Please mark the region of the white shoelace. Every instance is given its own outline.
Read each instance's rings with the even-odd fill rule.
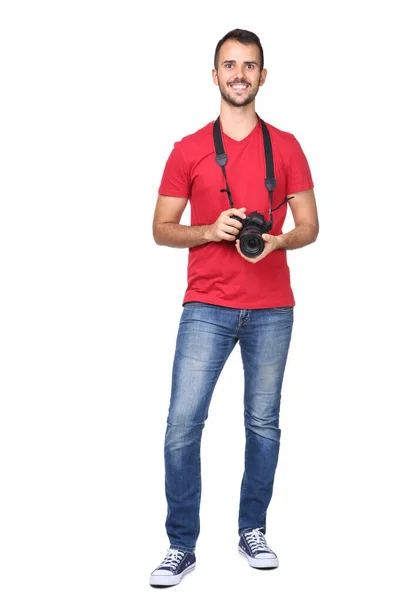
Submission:
[[[184,555],[184,552],[174,549],[169,549],[165,558],[159,566],[158,568],[171,567],[175,570],[177,568]]]
[[[244,536],[250,547],[252,553],[259,551],[264,551],[271,552],[270,548],[267,545],[264,535],[260,529],[260,528],[247,532],[245,532]]]

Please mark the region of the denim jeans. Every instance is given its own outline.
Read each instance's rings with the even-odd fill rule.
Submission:
[[[265,533],[267,509],[271,499],[280,443],[279,415],[282,383],[290,343],[293,321],[293,307],[262,309],[235,309],[195,302],[184,306],[179,326],[172,375],[172,387],[164,447],[165,469],[165,488],[168,510],[165,524],[171,548],[194,552],[200,529],[201,467],[200,462],[200,448],[202,433],[214,389],[225,362],[235,346],[239,342],[244,371],[245,467],[241,485],[238,525],[239,536],[244,529],[261,527]]]

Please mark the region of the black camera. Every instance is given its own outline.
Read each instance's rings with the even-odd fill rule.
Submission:
[[[272,227],[272,223],[264,220],[263,214],[255,211],[245,217],[245,219],[235,216],[230,217],[241,222],[243,226],[236,238],[239,240],[241,252],[250,259],[260,255],[263,251],[265,247],[265,242],[261,235],[265,233],[269,233]]]

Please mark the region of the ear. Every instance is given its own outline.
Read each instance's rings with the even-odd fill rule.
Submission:
[[[218,86],[219,82],[218,81],[218,75],[216,70],[215,67],[212,71],[212,76],[214,84]]]
[[[260,79],[259,86],[262,86],[265,82],[267,75],[267,69],[263,68],[260,75]]]

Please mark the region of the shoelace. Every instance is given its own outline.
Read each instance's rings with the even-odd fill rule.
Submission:
[[[158,568],[168,567],[172,567],[173,569],[177,568],[184,555],[184,552],[174,549],[169,549],[165,558],[159,566]]]
[[[260,551],[266,551],[270,552],[271,551],[266,542],[264,535],[259,528],[248,532],[245,532],[244,536],[249,545],[252,552]]]

